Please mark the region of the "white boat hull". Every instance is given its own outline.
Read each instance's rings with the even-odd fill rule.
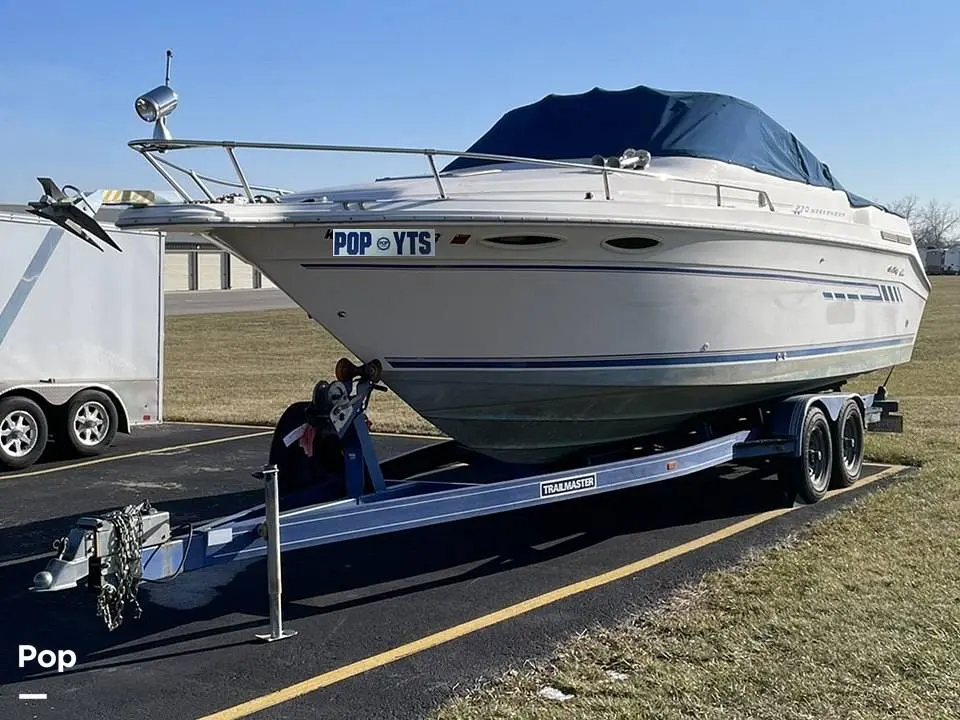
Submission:
[[[386,178],[359,185],[256,198],[233,154],[240,144],[203,141],[137,141],[139,152],[219,146],[230,153],[243,194],[216,199],[194,173],[206,200],[128,210],[117,224],[203,233],[256,266],[361,359],[383,361],[385,382],[414,409],[463,444],[503,459],[538,461],[561,457],[577,449],[665,431],[696,415],[834,385],[857,375],[909,361],[930,286],[906,220],[842,188],[830,170],[792,134],[752,104],[717,93],[669,92],[641,86],[620,91],[593,90],[577,95],[556,95],[508,112],[465,153],[438,150],[248,143],[248,147],[424,155],[431,169],[428,175]],[[392,245],[412,233],[425,246]],[[452,155],[456,158],[440,172],[435,157]],[[554,239],[531,247],[528,236]],[[609,245],[630,238],[631,248]]]
[[[503,460],[531,462],[549,461],[586,446],[634,438],[672,428],[699,414],[828,386],[857,375],[909,361],[927,293],[901,246],[886,252],[867,247],[715,230],[657,227],[609,228],[599,235],[595,227],[539,226],[535,234],[559,234],[569,239],[564,245],[536,250],[490,247],[473,241],[457,247],[443,241],[457,235],[532,233],[530,226],[435,225],[441,239],[436,258],[333,258],[326,227],[212,228],[211,236],[256,265],[361,360],[381,359],[386,384],[421,415],[463,444]],[[599,243],[609,233],[656,238],[660,245],[640,253],[614,253]]]

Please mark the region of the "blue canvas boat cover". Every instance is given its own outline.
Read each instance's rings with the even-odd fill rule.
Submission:
[[[678,156],[719,160],[787,179],[846,192],[853,207],[877,205],[847,191],[836,181],[827,165],[823,163],[791,133],[754,105],[729,95],[703,92],[673,92],[639,86],[629,89],[613,91],[596,88],[582,94],[566,95],[551,94],[534,103],[511,110],[467,150],[472,152],[558,160],[592,157],[597,154],[618,157],[627,148],[646,149],[653,157]],[[456,171],[488,164],[493,161],[460,157],[445,166],[444,171]]]

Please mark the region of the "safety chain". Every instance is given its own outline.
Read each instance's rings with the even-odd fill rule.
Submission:
[[[134,609],[134,619],[139,619],[142,610],[137,598],[137,593],[142,576],[141,555],[141,543],[143,527],[142,514],[150,509],[149,503],[145,501],[137,505],[129,505],[119,510],[110,513],[104,518],[113,524],[113,551],[110,561],[111,572],[101,577],[101,585],[97,600],[97,615],[103,618],[109,631],[115,630],[123,621],[123,609],[125,605],[132,604]]]

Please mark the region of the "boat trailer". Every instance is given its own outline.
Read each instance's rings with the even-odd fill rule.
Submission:
[[[796,395],[762,407],[752,407],[704,422],[642,446],[626,445],[550,467],[508,464],[488,458],[447,439],[380,462],[375,452],[366,414],[372,392],[388,390],[379,384],[382,368],[377,360],[358,367],[344,358],[336,365],[336,381],[316,383],[311,401],[292,404],[277,422],[267,466],[253,474],[265,482],[265,503],[235,514],[175,530],[170,514],[143,501],[99,517],[81,517],[67,535],[53,544],[57,554],[33,579],[32,592],[51,592],[81,587],[96,594],[97,613],[110,631],[121,625],[125,605],[139,618],[138,590],[143,582],[168,581],[181,574],[224,562],[267,556],[271,633],[257,636],[269,642],[293,635],[281,625],[281,552],[553,503],[681,477],[732,462],[747,465],[770,462],[792,498],[815,504],[832,487],[849,487],[859,479],[863,464],[864,431],[903,432],[898,402],[887,399],[883,385],[870,395],[833,391]]]

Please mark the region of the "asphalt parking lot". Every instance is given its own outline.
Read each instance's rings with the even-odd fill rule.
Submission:
[[[774,542],[785,534],[900,475],[898,470],[868,465],[861,485],[811,507],[784,508],[775,482],[759,473],[729,468],[676,481],[505,514],[284,554],[284,622],[298,636],[273,644],[258,643],[254,635],[269,631],[265,559],[209,567],[141,590],[142,614],[110,634],[96,614],[92,596],[77,590],[36,595],[26,590],[34,573],[43,568],[53,540],[65,534],[79,516],[101,513],[144,498],[170,512],[176,524],[226,515],[263,502],[262,484],[250,475],[265,461],[271,433],[266,429],[169,424],[120,438],[111,455],[91,462],[54,460],[19,473],[0,474],[0,644],[5,659],[0,668],[0,718],[242,718],[301,718],[420,717],[456,690],[529,657],[549,652],[558,641],[594,623],[614,620],[661,598],[681,584],[736,561],[749,549]],[[64,673],[17,665],[19,645],[75,651],[77,664]],[[382,457],[411,449],[425,440],[377,437]],[[46,699],[20,700],[21,693],[46,695]]]

